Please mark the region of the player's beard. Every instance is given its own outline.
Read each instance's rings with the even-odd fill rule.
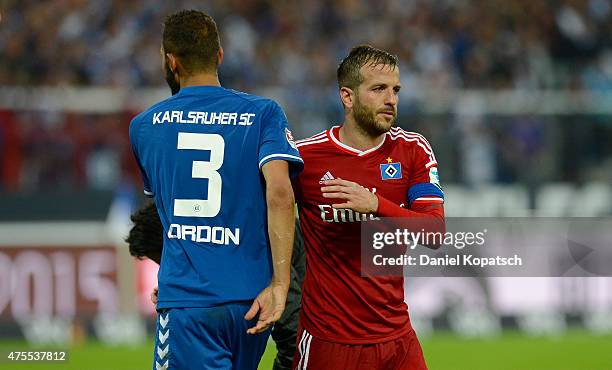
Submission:
[[[395,122],[396,116],[396,112],[394,112],[392,121],[386,122],[381,122],[377,120],[377,111],[361,103],[357,97],[353,110],[353,115],[356,122],[360,129],[370,136],[373,137],[377,137],[388,132]]]
[[[165,64],[165,79],[167,83],[170,88],[172,95],[173,95],[177,94],[180,90],[180,85],[178,81],[176,79],[174,74],[167,64]]]

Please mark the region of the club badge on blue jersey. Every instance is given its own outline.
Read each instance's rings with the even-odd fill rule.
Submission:
[[[402,179],[401,163],[397,162],[392,162],[392,158],[387,158],[388,163],[384,164],[380,164],[380,171],[382,180]]]

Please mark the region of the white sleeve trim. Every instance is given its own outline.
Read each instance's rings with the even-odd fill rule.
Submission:
[[[443,198],[439,197],[421,197],[416,199],[412,202],[419,201],[436,201],[443,202],[444,200]]]
[[[303,159],[298,156],[286,154],[278,153],[276,154],[271,154],[266,156],[260,160],[259,165],[260,170],[262,166],[266,161],[267,161],[272,158],[288,158],[296,160],[303,163]]]

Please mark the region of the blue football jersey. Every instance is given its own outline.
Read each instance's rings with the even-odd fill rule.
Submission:
[[[130,138],[135,157],[141,170],[146,194],[154,198],[164,229],[164,246],[158,278],[159,290],[158,308],[189,307],[209,307],[229,302],[251,300],[269,284],[272,274],[271,255],[267,230],[267,209],[265,199],[265,183],[260,169],[269,160],[287,160],[293,177],[302,170],[303,164],[288,128],[286,116],[277,103],[272,100],[214,86],[194,86],[181,89],[179,93],[157,104],[135,117],[130,124]]]

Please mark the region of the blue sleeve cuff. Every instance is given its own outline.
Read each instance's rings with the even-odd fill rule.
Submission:
[[[304,164],[302,158],[298,156],[288,154],[278,153],[276,154],[271,154],[264,157],[259,161],[259,165],[260,171],[264,164],[272,160],[286,160],[289,164],[289,169],[290,177],[293,178],[297,176],[304,169]]]

